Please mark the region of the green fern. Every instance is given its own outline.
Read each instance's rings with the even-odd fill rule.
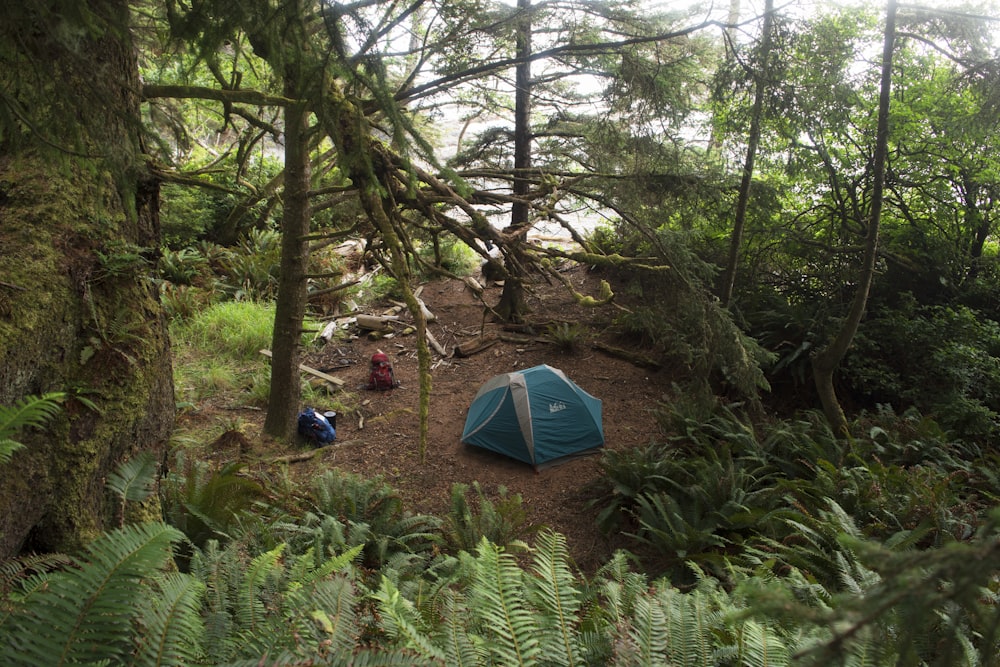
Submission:
[[[526,594],[536,612],[542,653],[549,661],[569,666],[586,664],[586,652],[578,630],[578,618],[584,602],[582,591],[577,585],[575,573],[569,567],[570,559],[565,536],[546,529],[536,539],[532,569],[536,576],[526,580]]]
[[[106,484],[109,489],[124,501],[143,502],[153,493],[156,478],[157,466],[156,460],[150,452],[140,452],[138,455],[124,462],[108,476]]]
[[[137,634],[138,645],[133,664],[139,667],[162,667],[168,665],[186,666],[198,663],[202,657],[204,626],[200,617],[201,599],[205,587],[192,576],[176,573],[164,577],[157,582],[158,594],[145,597],[141,600],[139,622],[142,632]]]
[[[29,427],[41,427],[55,416],[60,409],[60,404],[65,398],[65,393],[53,392],[38,396],[31,396],[25,397],[12,406],[0,406],[0,463],[4,463],[10,460],[12,454],[24,445],[13,438],[21,429]]]
[[[541,647],[533,614],[525,599],[521,572],[512,556],[503,552],[484,538],[480,543],[476,560],[475,576],[469,591],[470,598],[469,607],[476,615],[481,633],[479,650],[489,657],[490,664],[500,664],[510,667],[532,665],[541,657]]]
[[[0,648],[0,663],[13,666],[95,664],[104,661],[113,664],[124,664],[132,651],[132,638],[140,612],[134,602],[152,593],[150,582],[171,561],[173,544],[184,537],[176,530],[159,522],[127,527],[105,534],[92,543],[83,557],[75,560],[76,568],[44,575],[45,586],[36,586],[23,598],[2,629],[8,639]]]
[[[143,502],[154,492],[158,469],[157,462],[150,452],[144,451],[120,464],[108,477],[106,484],[107,488],[119,499],[118,514],[120,526],[124,524],[127,502]]]
[[[420,620],[411,602],[403,598],[394,584],[383,576],[379,589],[372,596],[378,601],[381,618],[380,626],[391,640],[401,644],[404,648],[412,650],[425,657],[437,660],[444,660],[445,652],[435,645],[427,634],[419,626]]]

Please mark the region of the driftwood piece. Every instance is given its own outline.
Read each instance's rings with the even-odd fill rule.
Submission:
[[[484,288],[474,277],[467,276],[462,279],[465,284],[476,296],[483,294]]]
[[[488,337],[472,339],[454,347],[454,356],[462,358],[469,357],[489,348],[501,340],[493,335]]]
[[[596,342],[591,345],[595,349],[615,357],[623,359],[632,363],[637,366],[644,368],[658,369],[662,366],[658,361],[634,352],[599,342]]]
[[[345,381],[341,379],[310,367],[299,363],[298,368],[302,371],[322,379],[338,387],[343,386]],[[258,351],[263,355],[269,358],[272,358],[272,351],[265,349]]]
[[[391,330],[391,323],[399,320],[398,316],[386,315],[377,316],[362,314],[358,314],[355,318],[359,328],[373,331],[386,332]]]
[[[425,329],[426,338],[428,342],[437,353],[443,357],[449,356],[445,348],[438,342],[429,329]]]

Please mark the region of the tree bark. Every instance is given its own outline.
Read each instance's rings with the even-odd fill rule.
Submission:
[[[263,430],[272,437],[288,440],[294,436],[301,395],[301,384],[299,375],[300,355],[299,344],[307,302],[307,282],[306,277],[309,254],[309,245],[306,239],[310,228],[310,214],[309,191],[311,174],[308,143],[308,114],[304,103],[285,106],[285,173],[284,206],[281,224],[282,234],[280,280],[277,293],[272,345],[271,377],[267,413]],[[295,97],[297,82],[290,76],[286,86],[286,95]]]
[[[517,233],[528,226],[530,207],[527,197],[530,190],[530,182],[527,176],[531,166],[531,138],[530,113],[531,91],[531,68],[530,64],[532,25],[530,16],[531,0],[518,0],[517,7],[520,15],[516,35],[516,56],[518,63],[515,68],[514,169],[513,186],[514,200],[511,211],[510,234],[505,257],[505,268],[508,275],[505,280],[500,299],[494,310],[504,321],[519,322],[527,311],[525,294],[521,246],[526,234]]]
[[[848,435],[848,423],[836,393],[834,382],[834,374],[850,346],[861,322],[874,276],[884,189],[889,125],[889,111],[891,87],[892,61],[895,37],[896,0],[888,1],[882,60],[881,81],[876,138],[873,160],[873,192],[863,259],[858,278],[858,287],[848,313],[837,335],[825,348],[814,355],[811,361],[818,394],[826,417],[836,435],[842,437]]]
[[[24,396],[60,390],[69,394],[61,412],[44,430],[18,434],[25,445],[0,472],[0,558],[28,551],[75,551],[116,521],[106,501],[105,478],[120,462],[145,449],[162,458],[174,421],[174,400],[166,320],[151,279],[159,239],[158,186],[144,166],[140,143],[139,81],[125,0],[90,1],[72,15],[88,16],[89,24],[78,32],[46,15],[11,7],[0,27],[0,87],[17,108],[31,116],[15,126],[0,124],[0,273],[17,291],[0,286],[0,404],[11,405]],[[73,35],[74,44],[62,44],[59,35]],[[37,10],[59,12],[58,3],[45,9]]]

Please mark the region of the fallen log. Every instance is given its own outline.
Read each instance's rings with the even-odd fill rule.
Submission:
[[[493,335],[488,337],[479,338],[457,345],[454,349],[454,353],[456,357],[465,358],[471,356],[489,348],[501,340]]]
[[[630,362],[637,366],[644,368],[659,369],[661,366],[660,362],[653,359],[634,352],[599,342],[595,342],[591,346],[597,350],[618,358],[620,358]]]
[[[383,332],[387,332],[391,330],[391,323],[399,320],[399,316],[388,316],[386,315],[378,316],[359,314],[355,316],[356,322],[359,328],[374,331]]]
[[[344,386],[345,381],[339,378],[310,367],[299,363],[298,368],[302,371],[322,379],[338,387]],[[272,351],[265,349],[261,349],[259,353],[269,358],[272,358]]]

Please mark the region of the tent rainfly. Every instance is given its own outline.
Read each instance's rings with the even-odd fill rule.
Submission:
[[[533,465],[537,471],[580,455],[592,453],[604,445],[602,418],[602,402],[579,387],[560,370],[544,364],[523,370],[494,376],[481,386],[471,404],[461,439],[465,443],[497,452]]]

